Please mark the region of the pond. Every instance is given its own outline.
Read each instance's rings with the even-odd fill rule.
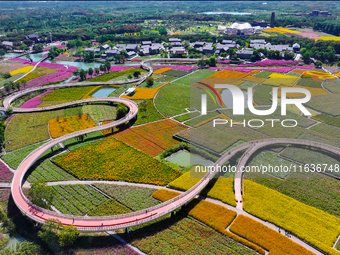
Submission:
[[[223,102],[226,107],[232,109],[233,107],[233,97],[231,91],[227,89],[224,89],[221,94],[221,98]],[[248,95],[247,97],[247,92],[243,92],[245,100],[244,103],[244,107],[247,108],[248,108],[247,101]]]
[[[18,234],[15,235],[17,236],[13,236],[9,237],[9,241],[7,245],[0,250],[8,249],[14,247],[16,247],[17,244],[22,242],[26,239]]]
[[[116,88],[102,88],[104,89],[100,89],[90,96],[95,97],[108,97],[112,92],[116,90]]]
[[[223,14],[234,15],[250,15],[253,13],[243,12],[204,12],[201,14],[214,15],[219,15]]]
[[[192,165],[198,164],[200,165],[207,166],[214,165],[214,163],[201,157],[190,153],[191,152],[185,151],[184,150],[173,154],[166,159],[168,161],[179,165],[185,167]]]

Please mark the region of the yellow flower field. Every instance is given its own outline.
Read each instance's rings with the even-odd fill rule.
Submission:
[[[166,68],[161,68],[152,72],[155,74],[161,74],[168,71],[173,69],[174,68],[164,67]]]
[[[269,75],[269,79],[266,80],[262,83],[266,85],[277,86],[286,86],[291,87],[295,85],[298,81],[301,78],[294,76],[281,74],[279,73],[271,73],[273,74]]]
[[[302,75],[312,77],[313,79],[317,79],[318,81],[318,79],[323,81],[324,80],[333,80],[337,78],[331,74],[326,72],[312,71],[307,71]]]
[[[305,87],[303,86],[294,86],[294,88],[303,88],[309,90],[312,96],[319,95],[323,95],[330,94],[322,88]],[[304,95],[305,94],[297,93],[287,93],[286,97],[303,97]],[[278,93],[278,97],[281,98],[281,91],[282,85],[279,89]]]
[[[54,119],[50,120],[48,124],[49,126],[49,130],[52,138],[55,138],[71,133],[81,130],[86,129],[97,126],[87,114],[82,114],[84,115],[77,116],[73,116],[62,118]]]
[[[29,66],[31,65],[24,67],[11,71],[10,73],[12,76],[19,73],[27,73],[33,69],[33,66]]]
[[[340,36],[319,36],[319,37],[321,40],[330,41],[340,41]]]
[[[207,187],[200,193],[203,195],[220,200],[225,203],[229,204],[233,206],[236,206],[235,198],[233,188],[233,178],[219,178],[215,180],[210,182]],[[171,187],[177,188],[183,190],[188,190],[198,182],[201,178],[192,178],[189,171],[167,185]],[[196,176],[195,172],[191,174]],[[193,171],[195,170],[190,170]]]
[[[132,96],[122,95],[121,98],[131,99],[136,100],[149,99],[153,99],[153,98],[156,94],[158,90],[162,88],[164,86],[168,84],[168,82],[156,88],[141,88],[137,87],[135,88],[135,92]]]
[[[329,254],[340,254],[340,252],[332,248],[332,247],[340,233],[340,218],[329,214],[321,210],[311,206],[309,206],[294,199],[269,188],[253,182],[249,180],[244,180],[244,194],[243,198],[244,202],[243,206],[244,210],[262,219],[273,223],[283,228]]]
[[[301,32],[285,28],[280,27],[277,27],[273,28],[268,28],[264,30],[261,31],[267,32],[271,32],[286,33],[301,33]]]

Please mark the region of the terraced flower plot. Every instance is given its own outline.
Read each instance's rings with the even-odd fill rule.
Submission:
[[[59,166],[81,179],[95,179],[118,180],[123,180],[131,182],[146,183],[161,185],[165,185],[180,176],[180,172],[153,158],[131,147],[111,136],[87,146],[64,154],[59,155],[53,159]]]
[[[115,134],[115,137],[136,148],[152,156],[155,156],[159,154],[164,150],[173,146],[180,142],[172,138],[173,135],[186,129],[188,129],[184,126],[168,119],[165,120],[159,121],[136,127],[131,128]]]

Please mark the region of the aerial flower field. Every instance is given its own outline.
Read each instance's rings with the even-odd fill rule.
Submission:
[[[27,67],[23,67],[10,72],[10,73],[12,76],[19,73],[27,73],[33,69],[33,66],[25,66]]]
[[[169,67],[163,67],[165,68],[161,68],[159,69],[154,71],[153,73],[156,74],[161,74],[165,72],[174,69]]]
[[[161,89],[164,86],[168,84],[169,83],[165,83],[164,85],[159,86],[156,88],[141,88],[137,87],[135,88],[135,92],[132,96],[122,95],[121,98],[131,99],[136,100],[149,99],[153,99],[156,94],[160,88]]]

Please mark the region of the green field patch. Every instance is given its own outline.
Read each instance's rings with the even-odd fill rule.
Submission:
[[[243,82],[241,85],[237,86],[242,89],[242,88],[244,89],[251,88],[257,85],[257,83],[249,81],[247,81]]]
[[[310,128],[310,130],[311,130],[325,134],[336,137],[340,139],[340,128],[331,125],[323,124],[325,123],[320,123]]]
[[[267,77],[273,73],[275,72],[267,71],[262,71],[260,72],[253,75],[253,76],[261,78],[269,78]]]
[[[191,126],[195,126],[200,124],[201,123],[209,120],[214,118],[215,117],[219,116],[221,114],[217,111],[210,111],[212,112],[207,112],[207,114],[206,115],[202,115],[196,118],[191,119],[185,122],[184,124]]]
[[[147,72],[143,69],[139,68],[131,68],[117,72],[111,72],[100,75],[86,80],[88,82],[104,82],[112,80],[118,77],[119,77],[123,80],[125,77],[126,79],[128,75],[134,75],[132,74],[136,71],[142,72],[140,73],[142,74]]]
[[[258,105],[272,105],[271,98],[272,100],[272,96],[271,93],[273,88],[274,87],[260,84],[254,87],[253,101]]]
[[[148,100],[136,100],[137,105],[138,103],[138,108],[139,110],[137,114],[137,119],[133,124],[134,126],[144,124],[155,121],[163,119],[163,116],[157,111],[155,107],[152,99],[148,99]],[[145,111],[141,104],[144,101],[146,102],[146,106]]]
[[[71,151],[84,147],[85,147],[92,143],[104,138],[104,136],[101,131],[97,131],[85,135],[82,141],[79,136],[79,138],[72,138],[65,141],[63,143],[66,148]]]
[[[84,105],[82,109],[83,114],[88,114],[92,120],[97,124],[95,125],[99,125],[99,123],[104,121],[115,120],[116,118],[116,107],[112,105],[108,105],[102,104],[104,105]]]
[[[186,113],[176,117],[174,119],[180,122],[182,122],[198,116],[201,115],[200,112],[196,111],[197,112]]]
[[[107,216],[114,215],[123,214],[131,212],[131,210],[113,199],[108,199],[110,200],[105,201],[99,205],[88,212],[88,215],[91,216]]]
[[[322,82],[314,80],[315,79],[309,78],[303,78],[299,80],[297,84],[299,86],[309,87],[318,88],[322,88],[321,83],[322,85]]]
[[[175,77],[181,77],[186,75],[190,73],[189,71],[182,70],[172,69],[163,73],[165,75],[169,75]]]
[[[178,77],[167,75],[162,75],[162,76],[154,80],[157,82],[170,82],[176,79],[178,79]]]
[[[334,102],[340,102],[340,94],[330,94],[326,95],[322,95],[312,96],[310,100],[305,104],[315,110],[319,111],[323,113],[328,114],[335,116],[339,116],[340,115],[339,108],[337,103]]]
[[[340,94],[340,83],[338,79],[336,81],[330,82],[324,82],[323,85],[326,89],[330,91],[331,93]]]
[[[100,183],[93,185],[113,198],[126,207],[133,211],[138,211],[159,204],[158,200],[152,197],[152,193],[157,189],[153,189],[133,186],[125,185],[121,185],[107,184]]]
[[[74,107],[72,108],[68,108],[61,110],[42,112],[30,113],[26,113],[14,115],[7,125],[5,136],[5,147],[6,151],[12,151],[26,146],[46,140],[50,138],[48,130],[48,123],[50,119],[62,118],[63,117],[74,116],[82,113],[81,107]]]
[[[158,110],[165,116],[172,116],[177,115],[181,113],[186,113],[185,108],[190,108],[190,102],[193,98],[191,92],[190,85],[195,83],[217,72],[213,70],[209,70],[203,69],[205,70],[199,70],[190,74],[185,77],[179,79],[174,82],[167,85],[161,89],[159,91],[155,99],[155,105]],[[200,100],[196,101],[200,103]]]
[[[88,185],[76,184],[78,185],[59,185],[51,186],[55,192],[55,195],[53,200],[52,205],[63,214],[80,215],[84,215],[94,208],[99,205],[108,199],[105,196]]]
[[[335,117],[325,114],[319,114],[317,115],[312,117],[312,118],[320,121],[325,123],[329,125],[334,125],[332,126],[340,127],[340,117]]]
[[[179,171],[172,168],[152,157],[137,150],[118,140],[112,136],[106,138],[81,148],[68,153],[59,155],[53,159],[59,166],[81,179],[95,179],[118,180],[122,180],[132,182],[156,184],[157,185],[165,185],[181,175]]]

